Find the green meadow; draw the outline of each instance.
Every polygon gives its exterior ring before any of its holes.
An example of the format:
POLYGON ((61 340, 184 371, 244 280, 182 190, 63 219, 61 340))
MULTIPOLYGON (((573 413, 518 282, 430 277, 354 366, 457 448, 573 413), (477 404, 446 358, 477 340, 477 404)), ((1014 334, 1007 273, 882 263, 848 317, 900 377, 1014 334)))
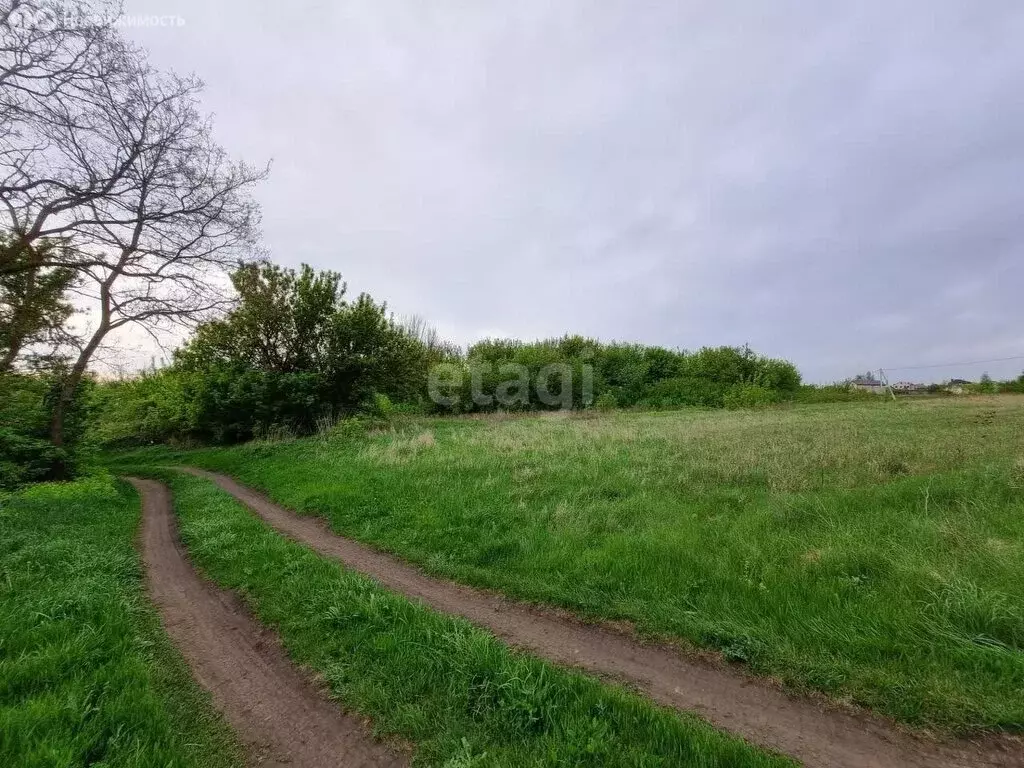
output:
POLYGON ((441 419, 406 418, 365 434, 344 426, 307 438, 183 452, 152 449, 116 456, 119 465, 188 463, 228 473, 299 512, 324 516, 335 530, 418 563, 430 572, 599 619, 626 620, 644 634, 719 652, 725 659, 788 684, 859 704, 913 725, 960 733, 981 729, 1021 730, 1024 714, 1024 397, 1001 397, 793 406, 750 411, 623 412, 441 419))

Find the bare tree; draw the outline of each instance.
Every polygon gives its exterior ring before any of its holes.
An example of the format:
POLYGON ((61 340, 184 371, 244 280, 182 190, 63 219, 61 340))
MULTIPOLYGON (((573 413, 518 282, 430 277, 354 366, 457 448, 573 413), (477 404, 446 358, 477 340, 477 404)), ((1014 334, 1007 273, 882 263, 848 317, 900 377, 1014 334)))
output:
MULTIPOLYGON (((128 162, 103 135, 97 134, 96 107, 114 90, 124 91, 132 75, 132 62, 142 59, 141 53, 125 43, 112 27, 121 6, 112 2, 57 2, 42 0, 0 0, 0 191, 10 232, 26 247, 42 237, 62 235, 58 221, 75 208, 112 190, 128 162)), ((36 265, 0 263, 0 272, 30 270, 36 265)))
MULTIPOLYGON (((62 234, 57 222, 76 207, 109 189, 122 165, 114 162, 105 175, 98 164, 83 174, 75 158, 69 158, 52 135, 70 120, 83 132, 102 84, 115 82, 134 52, 116 35, 113 25, 120 11, 119 4, 103 0, 92 2, 56 2, 52 0, 0 0, 0 199, 5 220, 0 223, 0 301, 1 373, 10 369, 23 351, 43 342, 51 354, 71 340, 62 324, 70 314, 61 294, 79 280, 73 267, 82 256, 62 234)), ((98 151, 97 160, 109 152, 98 151)))
POLYGON ((63 0, 3 0, 0 4, 0 132, 16 133, 24 119, 45 110, 53 98, 71 98, 111 75, 119 57, 106 55, 110 49, 124 46, 113 29, 121 8, 120 3, 109 0, 63 0))
POLYGON ((421 343, 431 359, 435 360, 458 358, 462 356, 462 348, 453 342, 443 339, 435 326, 431 325, 426 319, 419 315, 411 315, 401 318, 398 323, 409 337, 421 343))
POLYGON ((210 122, 198 109, 199 80, 159 72, 150 67, 142 54, 109 34, 89 37, 95 41, 84 55, 97 59, 85 69, 99 77, 83 77, 50 93, 44 86, 28 102, 32 109, 17 107, 22 127, 0 148, 0 192, 10 230, 21 243, 30 246, 44 237, 61 241, 65 255, 59 263, 39 260, 34 268, 72 267, 81 279, 80 296, 90 301, 95 326, 85 333, 53 410, 51 437, 54 445, 62 446, 64 414, 96 352, 111 332, 134 323, 153 335, 170 326, 200 322, 226 305, 225 268, 257 251, 259 213, 250 189, 268 172, 234 161, 212 140, 210 122))
POLYGON ((85 256, 78 266, 96 303, 98 322, 71 368, 54 411, 51 436, 56 446, 62 443, 63 415, 92 357, 109 332, 133 323, 152 333, 170 325, 199 323, 227 306, 225 270, 257 249, 259 210, 250 196, 251 187, 266 176, 266 171, 231 161, 212 139, 209 122, 198 110, 197 95, 200 85, 195 79, 161 75, 140 67, 123 100, 113 91, 102 105, 104 129, 113 138, 121 156, 128 159, 115 187, 75 210, 74 220, 60 224, 85 256))

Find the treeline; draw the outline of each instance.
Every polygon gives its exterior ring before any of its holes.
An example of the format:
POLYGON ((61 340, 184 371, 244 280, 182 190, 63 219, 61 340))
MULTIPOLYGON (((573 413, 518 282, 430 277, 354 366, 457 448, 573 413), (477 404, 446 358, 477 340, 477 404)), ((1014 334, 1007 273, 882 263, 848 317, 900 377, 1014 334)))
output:
POLYGON ((382 416, 398 411, 439 414, 597 407, 747 407, 791 399, 801 382, 793 364, 760 356, 747 348, 704 349, 691 353, 633 344, 606 344, 577 336, 532 343, 488 339, 464 351, 443 341, 421 322, 398 322, 379 301, 363 294, 351 301, 338 273, 287 269, 265 262, 242 266, 231 277, 238 299, 235 307, 224 316, 200 325, 191 340, 175 353, 171 366, 125 381, 100 383, 91 399, 98 411, 96 438, 107 446, 169 442, 232 443, 275 434, 310 434, 355 413, 382 416))
POLYGON ((1024 372, 1015 380, 1000 381, 994 380, 988 373, 984 373, 978 383, 971 383, 963 387, 964 391, 971 394, 988 394, 1011 393, 1024 394, 1024 372))
MULTIPOLYGON (((1015 379, 1002 381, 994 380, 986 373, 981 377, 980 381, 954 385, 948 383, 932 383, 911 391, 894 390, 893 394, 898 398, 910 398, 927 397, 940 398, 955 397, 962 394, 969 395, 1024 394, 1024 373, 1015 379)), ((847 402, 869 402, 890 399, 889 390, 882 393, 858 389, 847 383, 835 383, 824 385, 801 385, 794 398, 793 402, 805 404, 847 402)))
POLYGON ((607 343, 578 336, 530 342, 512 340, 485 340, 470 347, 464 359, 450 365, 452 376, 438 388, 443 402, 434 404, 437 410, 456 412, 590 407, 607 408, 625 407, 666 408, 685 406, 724 407, 746 407, 764 405, 790 398, 800 385, 800 377, 794 365, 786 361, 762 357, 746 347, 703 348, 695 353, 637 344, 607 343))
POLYGON ((417 404, 425 397, 427 372, 433 363, 454 355, 454 351, 390 317, 386 306, 363 294, 351 301, 346 298, 347 289, 336 272, 316 272, 306 265, 297 271, 264 262, 241 266, 231 277, 238 296, 236 306, 223 317, 200 325, 191 340, 175 353, 172 366, 133 379, 100 385, 97 395, 102 415, 97 427, 98 439, 107 445, 178 441, 233 443, 277 433, 307 434, 344 417, 390 403, 417 404))
POLYGON ((1006 393, 1011 393, 1024 394, 1024 372, 1015 380, 1013 380, 997 383, 992 392, 984 392, 985 394, 1006 393))
MULTIPOLYGON (((190 340, 175 353, 172 365, 125 380, 101 383, 91 388, 81 411, 95 414, 94 440, 108 447, 158 443, 226 444, 279 435, 303 435, 332 428, 338 421, 352 416, 387 417, 398 412, 429 415, 592 408, 755 408, 783 402, 824 403, 879 400, 879 396, 843 385, 806 385, 792 362, 761 356, 748 347, 703 348, 692 352, 638 344, 606 343, 579 335, 531 342, 506 339, 484 339, 465 350, 444 341, 422 321, 400 322, 389 313, 386 305, 363 293, 350 301, 339 273, 317 272, 305 264, 297 271, 262 261, 242 266, 231 275, 238 301, 226 315, 200 325, 190 340)), ((995 383, 990 391, 1017 391, 1024 387, 1024 375, 1019 381, 995 383)))

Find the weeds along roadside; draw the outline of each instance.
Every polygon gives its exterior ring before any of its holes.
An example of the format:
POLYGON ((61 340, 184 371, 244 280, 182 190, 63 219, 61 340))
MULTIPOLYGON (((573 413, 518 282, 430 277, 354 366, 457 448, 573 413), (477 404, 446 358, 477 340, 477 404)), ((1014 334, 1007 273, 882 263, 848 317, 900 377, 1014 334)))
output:
POLYGON ((702 765, 711 766, 779 766, 792 764, 720 733, 696 718, 661 709, 638 696, 508 649, 500 642, 461 619, 442 616, 379 587, 371 581, 276 534, 224 492, 204 480, 167 473, 157 473, 172 486, 182 539, 195 565, 218 585, 239 593, 262 622, 278 631, 293 661, 315 672, 344 706, 372 719, 378 733, 401 736, 415 744, 417 763, 448 766, 597 765, 606 766, 702 765))
POLYGON ((195 684, 184 662, 162 630, 158 617, 146 599, 141 563, 134 546, 139 520, 139 501, 131 488, 104 474, 70 483, 38 485, 20 492, 0 495, 0 765, 22 767, 72 765, 190 768, 224 768, 241 765, 241 754, 232 734, 213 709, 208 695, 195 684))

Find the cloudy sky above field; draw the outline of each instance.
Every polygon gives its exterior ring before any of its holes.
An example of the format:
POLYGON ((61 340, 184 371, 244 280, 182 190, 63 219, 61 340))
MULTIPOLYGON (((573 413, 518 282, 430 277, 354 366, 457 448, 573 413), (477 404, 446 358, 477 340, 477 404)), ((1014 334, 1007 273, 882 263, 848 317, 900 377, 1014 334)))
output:
MULTIPOLYGON (((699 2, 407 0, 272 3, 235 0, 127 0, 128 14, 178 14, 184 25, 132 31, 158 65, 198 73, 208 84, 204 103, 216 116, 217 136, 230 151, 256 163, 273 159, 272 178, 260 189, 266 243, 276 261, 340 270, 354 291, 367 290, 400 314, 420 314, 460 343, 491 335, 533 338, 570 332, 688 348, 749 342, 757 351, 794 360, 812 382, 839 379, 867 369, 1024 356, 1024 5, 1017 0, 808 2, 699 2)), ((1024 360, 891 373, 895 380, 1018 374, 1024 360)))

